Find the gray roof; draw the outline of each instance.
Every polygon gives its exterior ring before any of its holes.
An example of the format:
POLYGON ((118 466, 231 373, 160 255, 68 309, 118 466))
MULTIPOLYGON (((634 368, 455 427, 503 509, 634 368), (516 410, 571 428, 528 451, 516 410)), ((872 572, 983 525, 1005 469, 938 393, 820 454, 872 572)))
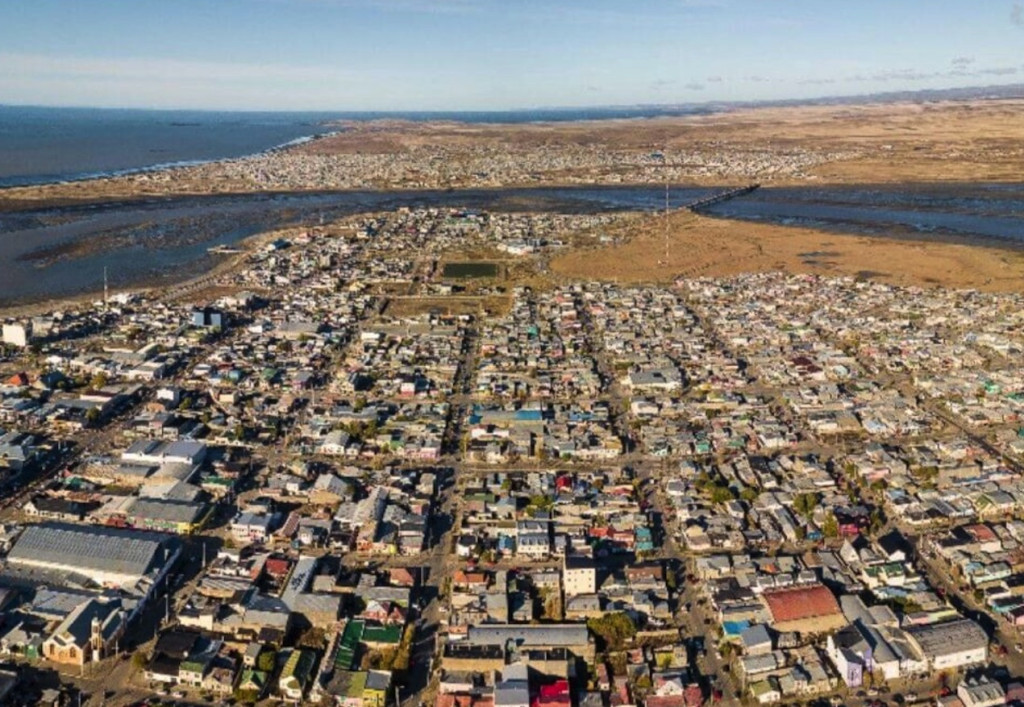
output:
POLYGON ((142 577, 164 561, 163 548, 172 554, 180 544, 174 537, 145 532, 57 523, 44 523, 27 527, 8 554, 8 561, 13 565, 51 566, 71 569, 86 573, 91 570, 142 577))
POLYGON ((914 639, 920 647, 925 656, 931 659, 937 656, 953 654, 963 651, 982 648, 988 646, 988 639, 987 635, 980 625, 969 619, 960 619, 942 623, 908 627, 905 632, 914 639))
POLYGON ((138 518, 177 523, 196 523, 205 514, 208 507, 207 504, 157 499, 139 498, 131 505, 127 515, 138 518))
POLYGON ((539 646, 566 647, 586 645, 589 639, 587 627, 581 624, 528 625, 492 624, 482 624, 469 627, 466 643, 472 645, 495 645, 503 647, 510 640, 521 646, 539 646))

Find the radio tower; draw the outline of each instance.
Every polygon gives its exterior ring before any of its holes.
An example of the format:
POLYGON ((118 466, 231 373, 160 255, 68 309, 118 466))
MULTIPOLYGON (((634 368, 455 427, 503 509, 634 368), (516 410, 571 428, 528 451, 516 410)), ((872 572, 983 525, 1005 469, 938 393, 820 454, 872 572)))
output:
POLYGON ((665 202, 664 223, 665 221, 664 236, 665 260, 666 266, 669 262, 669 193, 669 185, 666 173, 665 196, 665 202))

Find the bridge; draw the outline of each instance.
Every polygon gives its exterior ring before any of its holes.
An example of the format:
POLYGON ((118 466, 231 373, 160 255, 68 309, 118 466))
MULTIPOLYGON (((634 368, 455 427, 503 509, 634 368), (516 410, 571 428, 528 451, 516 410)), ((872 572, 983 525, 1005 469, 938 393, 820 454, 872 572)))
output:
POLYGON ((751 193, 759 188, 761 184, 755 183, 746 186, 734 189, 704 198, 685 205, 681 208, 697 213, 704 209, 719 203, 751 193))

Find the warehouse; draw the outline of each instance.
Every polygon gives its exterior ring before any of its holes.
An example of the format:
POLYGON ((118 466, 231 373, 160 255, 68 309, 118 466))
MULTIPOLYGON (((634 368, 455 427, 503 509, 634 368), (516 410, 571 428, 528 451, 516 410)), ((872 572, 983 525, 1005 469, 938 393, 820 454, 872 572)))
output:
POLYGON ((88 576, 101 585, 129 590, 140 589, 139 584, 145 577, 154 585, 177 558, 180 551, 180 542, 173 536, 110 528, 79 526, 55 522, 29 526, 19 537, 7 557, 7 564, 17 570, 35 569, 57 572, 75 573, 88 576))
POLYGON ((929 662, 934 671, 981 664, 987 662, 988 636, 979 624, 969 619, 959 619, 943 623, 909 627, 905 632, 929 662))
POLYGON ((829 589, 819 583, 800 586, 766 590, 763 594, 763 598, 772 616, 772 625, 777 631, 784 632, 794 631, 807 634, 824 633, 842 628, 847 622, 835 597, 829 589))

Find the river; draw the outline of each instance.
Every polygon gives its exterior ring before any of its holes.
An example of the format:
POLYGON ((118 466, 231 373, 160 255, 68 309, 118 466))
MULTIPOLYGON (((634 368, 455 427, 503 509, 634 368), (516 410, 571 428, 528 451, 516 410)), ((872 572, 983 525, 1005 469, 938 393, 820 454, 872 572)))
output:
MULTIPOLYGON (((231 244, 253 234, 291 225, 310 224, 358 213, 391 210, 403 206, 430 206, 503 211, 537 211, 567 213, 658 210, 665 206, 665 185, 636 186, 479 189, 447 191, 376 191, 178 197, 34 210, 0 215, 0 302, 9 303, 52 298, 101 289, 105 267, 113 286, 120 287, 180 280, 213 266, 219 260, 207 252, 211 246, 231 244)), ((927 237, 937 234, 1024 243, 1024 184, 951 184, 871 187, 808 187, 766 188, 712 207, 705 212, 714 217, 769 222, 878 236, 927 237)), ((671 186, 670 205, 674 209, 722 190, 709 187, 671 186)))

